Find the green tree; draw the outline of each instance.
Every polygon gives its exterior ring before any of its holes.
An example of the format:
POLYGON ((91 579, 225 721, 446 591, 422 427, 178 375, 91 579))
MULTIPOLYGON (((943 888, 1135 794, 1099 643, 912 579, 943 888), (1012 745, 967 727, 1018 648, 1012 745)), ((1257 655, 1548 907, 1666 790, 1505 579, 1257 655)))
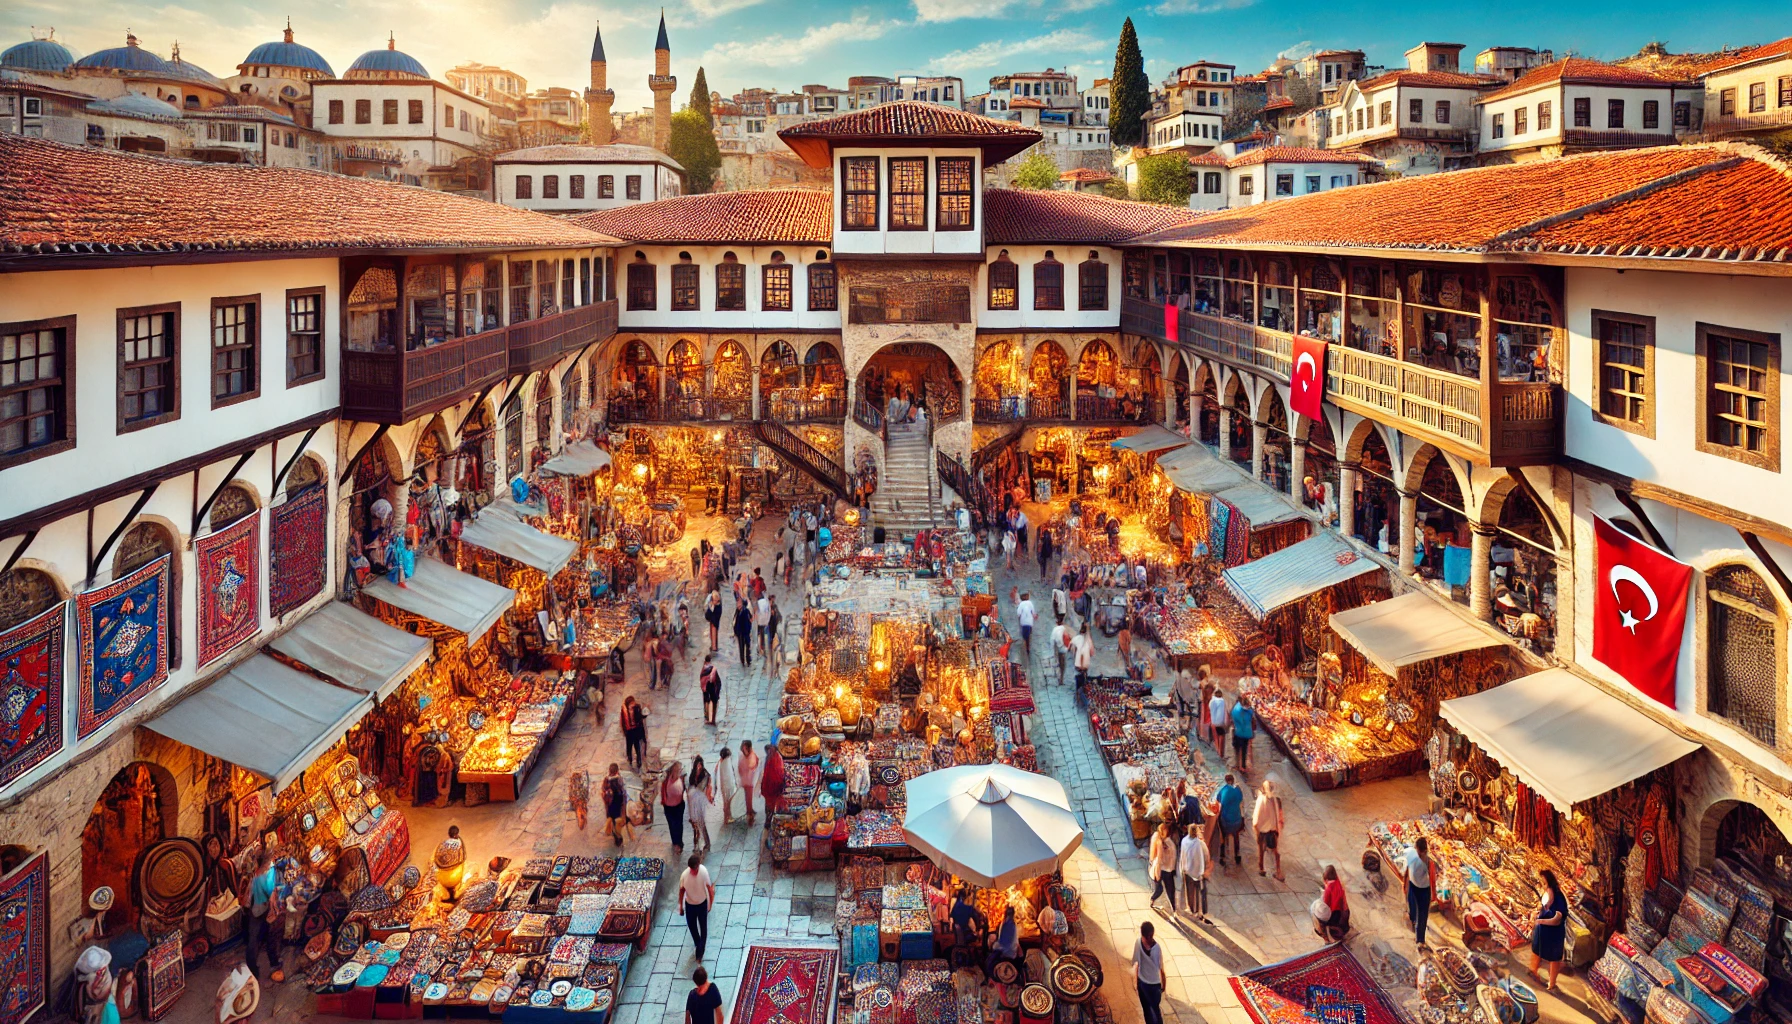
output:
POLYGON ((1120 200, 1130 200, 1131 196, 1125 181, 1116 177, 1102 184, 1102 194, 1109 198, 1120 200))
POLYGON ((1055 189, 1059 183, 1060 172, 1054 160, 1039 149, 1033 149, 1014 169, 1010 184, 1014 189, 1045 190, 1055 189))
POLYGON ((721 158, 716 140, 702 112, 688 107, 673 114, 671 118, 668 154, 685 168, 687 191, 693 194, 710 192, 721 168, 721 158))
POLYGON ((1138 199, 1146 202, 1187 207, 1192 190, 1192 180, 1187 159, 1179 153, 1164 153, 1146 157, 1138 161, 1138 199))
POLYGON ((1145 128, 1145 118, 1150 108, 1150 85, 1133 23, 1129 16, 1124 23, 1117 47, 1110 89, 1110 141, 1117 145, 1136 145, 1142 141, 1145 128))
POLYGON ((714 119, 712 111, 710 90, 707 83, 704 68, 700 66, 698 70, 688 104, 690 108, 699 111, 705 119, 707 125, 713 129, 714 125, 714 119))

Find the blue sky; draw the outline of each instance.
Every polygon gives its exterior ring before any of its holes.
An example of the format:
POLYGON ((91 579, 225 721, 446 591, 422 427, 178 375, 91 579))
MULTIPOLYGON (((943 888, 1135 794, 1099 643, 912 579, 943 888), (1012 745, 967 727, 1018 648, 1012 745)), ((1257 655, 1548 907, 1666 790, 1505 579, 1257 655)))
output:
MULTIPOLYGON (((728 94, 749 86, 788 89, 811 82, 841 85, 853 74, 933 73, 961 75, 972 93, 983 90, 988 76, 1006 71, 1069 68, 1084 82, 1108 75, 1121 22, 1133 16, 1151 77, 1158 80, 1179 64, 1205 58, 1236 64, 1242 74, 1258 70, 1277 56, 1336 46, 1364 49, 1371 63, 1399 64, 1403 50, 1422 39, 1464 42, 1470 53, 1490 45, 1523 45, 1602 58, 1623 56, 1656 39, 1675 51, 1717 49, 1778 39, 1792 29, 1778 5, 1697 11, 1661 0, 1590 0, 1393 4, 1371 0, 1168 0, 1136 5, 1113 0, 904 0, 874 4, 820 4, 790 0, 675 0, 666 6, 675 73, 686 87, 702 63, 712 88, 728 94)), ((319 50, 340 74, 365 49, 383 46, 388 31, 439 78, 452 65, 473 60, 505 66, 527 77, 531 87, 585 85, 591 26, 601 18, 619 112, 651 103, 646 81, 658 5, 519 0, 314 0, 291 7, 298 40, 319 50)), ((0 46, 54 25, 57 37, 83 53, 121 44, 127 27, 164 57, 178 41, 184 58, 223 77, 258 42, 278 38, 288 10, 276 4, 220 0, 129 0, 69 6, 66 0, 9 0, 0 6, 0 46)))

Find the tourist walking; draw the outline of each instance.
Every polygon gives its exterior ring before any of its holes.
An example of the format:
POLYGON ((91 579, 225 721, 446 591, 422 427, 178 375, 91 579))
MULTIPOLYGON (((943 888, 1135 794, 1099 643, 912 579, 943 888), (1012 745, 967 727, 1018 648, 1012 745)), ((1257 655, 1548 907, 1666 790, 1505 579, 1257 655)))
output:
POLYGON ((719 990, 710 980, 706 969, 699 965, 692 973, 693 990, 687 995, 685 1024, 724 1024, 723 1006, 724 1000, 719 990))
POLYGON ((1350 914, 1346 893, 1335 865, 1328 864, 1323 873, 1324 885, 1321 896, 1315 900, 1310 909, 1315 922, 1315 933, 1325 941, 1334 943, 1342 941, 1348 931, 1350 914))
POLYGON ((1199 823, 1187 824, 1179 849, 1179 867, 1185 909, 1202 923, 1207 923, 1208 900, 1206 879, 1211 869, 1211 857, 1201 834, 1202 829, 1199 823))
POLYGON ((632 694, 625 698, 620 714, 620 723, 625 741, 625 758, 633 770, 639 771, 643 768, 646 737, 645 730, 645 720, 649 713, 649 709, 639 703, 632 694))
POLYGON ((768 674, 774 673, 785 658, 783 630, 782 632, 783 616, 775 597, 769 597, 769 606, 767 622, 768 652, 767 658, 768 674))
POLYGON ((1201 716, 1201 691, 1195 677, 1188 669, 1184 668, 1179 671, 1173 692, 1180 730, 1187 731, 1201 716))
POLYGON ((754 623, 758 644, 758 652, 762 659, 766 658, 769 644, 770 598, 763 593, 756 599, 754 611, 754 623))
POLYGON ((752 740, 742 740, 740 746, 741 754, 737 768, 741 790, 743 794, 747 823, 749 827, 755 824, 754 795, 758 785, 761 762, 760 756, 753 750, 752 740))
POLYGON ((603 803, 606 819, 606 829, 614 839, 614 844, 619 847, 623 844, 625 830, 630 840, 634 839, 634 830, 627 817, 627 791, 617 763, 612 762, 600 788, 600 796, 603 803))
POLYGON ((717 717, 722 681, 719 671, 713 662, 713 655, 706 655, 699 676, 705 724, 712 726, 717 725, 717 717))
POLYGON ((1409 920, 1413 927, 1416 943, 1420 949, 1426 949, 1426 936, 1432 898, 1432 886, 1436 867, 1430 856, 1426 837, 1419 836, 1404 857, 1407 905, 1409 920))
POLYGON ((589 783, 588 772, 582 768, 571 772, 569 776, 569 806, 575 815, 578 829, 582 832, 587 826, 589 803, 589 783))
POLYGON ((1229 720, 1223 695, 1216 686, 1208 704, 1208 714, 1212 744, 1222 763, 1226 762, 1227 754, 1225 743, 1229 720))
POLYGON ((719 589, 712 584, 705 599, 705 609, 704 616, 709 628, 709 650, 713 653, 718 650, 719 630, 722 614, 722 604, 719 589))
POLYGON ((743 667, 751 667, 753 618, 745 598, 737 601, 733 624, 733 631, 737 642, 739 661, 743 667))
POLYGON ((734 802, 741 789, 738 772, 732 756, 733 751, 725 745, 719 751, 716 773, 723 815, 723 825, 732 824, 734 802))
POLYGON ((1011 528, 1005 531, 1002 540, 1002 549, 1005 560, 1005 569, 1013 571, 1013 556, 1017 546, 1016 532, 1011 528))
POLYGON ((775 746, 768 746, 759 780, 764 809, 768 819, 768 827, 772 817, 782 809, 783 795, 788 781, 787 773, 783 760, 775 746))
POLYGON ((1053 629, 1050 636, 1052 649, 1055 656, 1057 669, 1055 680, 1058 685, 1063 685, 1071 647, 1071 634, 1069 629, 1061 620, 1053 629))
POLYGON ((1037 618, 1037 611, 1031 599, 1030 591, 1020 595, 1020 600, 1016 606, 1016 613, 1022 638, 1030 661, 1032 652, 1031 641, 1032 632, 1037 618))
POLYGON ((1249 770, 1249 759, 1251 744, 1254 737, 1255 714, 1245 693, 1241 692, 1231 709, 1232 740, 1238 771, 1242 774, 1247 774, 1249 770))
POLYGON ((1543 868, 1540 873, 1544 886, 1540 895, 1540 907, 1532 923, 1530 973, 1534 980, 1540 980, 1538 972, 1542 963, 1548 963, 1547 989, 1554 991, 1565 954, 1567 900, 1554 872, 1543 868))
POLYGON ((276 858, 273 850, 263 850, 257 872, 252 878, 245 896, 245 905, 248 911, 246 964, 258 979, 260 975, 256 963, 264 949, 272 980, 277 983, 284 981, 282 962, 280 930, 271 926, 278 923, 277 919, 270 921, 270 916, 279 914, 277 896, 278 874, 274 866, 276 858))
POLYGON ((1140 934, 1132 954, 1132 967, 1145 1024, 1164 1024, 1161 1007, 1164 985, 1164 962, 1163 947, 1154 939, 1155 928, 1151 920, 1140 923, 1140 934))
POLYGON ((1244 797, 1243 791, 1237 784, 1233 774, 1227 773, 1224 777, 1224 783, 1216 793, 1216 800, 1219 806, 1219 827, 1221 838, 1216 854, 1219 861, 1224 866, 1227 847, 1231 847, 1235 866, 1242 863, 1240 840, 1244 825, 1242 806, 1244 797))
POLYGON ((1149 871, 1153 885, 1150 901, 1152 906, 1167 889, 1170 909, 1174 911, 1176 904, 1176 872, 1178 868, 1179 846, 1170 821, 1160 823, 1150 842, 1149 871))
POLYGON ((1093 657, 1094 645, 1088 622, 1085 620, 1080 631, 1072 641, 1074 655, 1075 677, 1076 688, 1080 692, 1087 686, 1093 657))
POLYGON ((715 793, 714 781, 700 754, 692 758, 692 766, 685 786, 686 810, 692 836, 692 845, 707 850, 712 846, 707 820, 708 809, 714 801, 715 793))
POLYGON ((687 871, 681 874, 679 890, 679 913, 684 916, 693 941, 695 959, 701 963, 704 956, 709 932, 708 918, 715 892, 710 875, 697 854, 692 853, 687 860, 687 871))
POLYGON ((675 760, 669 767, 660 787, 660 800, 665 817, 672 846, 682 852, 684 845, 684 817, 686 805, 685 786, 682 765, 675 760))
POLYGON ((1259 876, 1265 876, 1265 854, 1273 855, 1276 868, 1275 876, 1280 881, 1285 880, 1279 848, 1279 837, 1285 825, 1284 808, 1274 779, 1266 777, 1259 791, 1253 810, 1252 823, 1257 843, 1259 876))
POLYGON ((1200 699, 1197 709, 1199 723, 1196 739, 1211 736, 1210 704, 1217 689, 1212 679, 1212 670, 1210 665, 1204 663, 1197 667, 1196 675, 1200 693, 1200 699))
POLYGON ((1047 577, 1049 564, 1052 558, 1054 545, 1052 532, 1042 529, 1039 535, 1039 542, 1037 546, 1037 557, 1039 568, 1040 578, 1043 582, 1047 577))

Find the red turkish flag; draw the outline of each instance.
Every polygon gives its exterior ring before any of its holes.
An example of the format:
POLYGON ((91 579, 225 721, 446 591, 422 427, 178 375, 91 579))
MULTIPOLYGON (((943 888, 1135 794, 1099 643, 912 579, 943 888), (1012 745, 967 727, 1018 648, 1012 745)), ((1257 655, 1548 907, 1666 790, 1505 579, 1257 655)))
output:
POLYGON ((1678 657, 1683 641, 1687 595, 1693 569, 1595 515, 1596 555, 1593 656, 1647 695, 1670 708, 1676 707, 1675 690, 1678 657))
POLYGON ((1179 341, 1179 308, 1173 303, 1165 303, 1164 311, 1166 338, 1173 342, 1179 341))
POLYGON ((1310 420, 1322 419, 1322 406, 1325 388, 1326 341, 1299 335, 1293 337, 1291 375, 1291 409, 1310 420))

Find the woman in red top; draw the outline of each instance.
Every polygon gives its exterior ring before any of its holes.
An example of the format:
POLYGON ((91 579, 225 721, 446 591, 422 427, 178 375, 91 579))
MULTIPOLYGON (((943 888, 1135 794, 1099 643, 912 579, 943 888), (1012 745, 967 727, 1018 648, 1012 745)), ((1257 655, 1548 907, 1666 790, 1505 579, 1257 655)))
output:
POLYGON ((1335 866, 1328 864, 1324 871, 1324 887, 1319 901, 1330 911, 1328 917, 1322 922, 1315 917, 1315 934, 1329 942, 1341 942, 1348 932, 1350 913, 1345 890, 1340 880, 1335 866))
POLYGON ((783 795, 787 780, 786 767, 774 744, 767 752, 760 782, 762 796, 768 819, 781 809, 783 795))

